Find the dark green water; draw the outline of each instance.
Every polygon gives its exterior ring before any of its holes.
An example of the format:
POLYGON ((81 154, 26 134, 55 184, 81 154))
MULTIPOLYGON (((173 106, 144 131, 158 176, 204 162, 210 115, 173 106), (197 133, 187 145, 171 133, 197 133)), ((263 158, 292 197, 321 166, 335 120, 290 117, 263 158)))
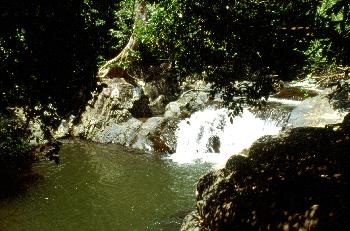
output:
POLYGON ((122 231, 163 230, 170 231, 179 229, 183 217, 190 211, 194 209, 195 201, 195 184, 199 176, 209 171, 210 166, 201 164, 181 166, 171 162, 171 161, 150 156, 137 151, 114 145, 101 145, 77 141, 64 143, 60 152, 60 166, 45 161, 35 165, 33 170, 43 176, 30 187, 28 191, 16 197, 0 202, 0 231, 30 231, 47 230, 54 231, 77 230, 92 231, 115 230, 122 231))

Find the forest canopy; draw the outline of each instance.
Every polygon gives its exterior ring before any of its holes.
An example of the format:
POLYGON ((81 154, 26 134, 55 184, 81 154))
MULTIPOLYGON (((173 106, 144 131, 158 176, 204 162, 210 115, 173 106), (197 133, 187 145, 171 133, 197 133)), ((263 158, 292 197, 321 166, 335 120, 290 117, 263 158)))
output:
POLYGON ((23 108, 29 119, 38 116, 47 125, 56 126, 60 118, 79 113, 82 109, 95 85, 95 77, 97 70, 97 60, 99 53, 104 52, 106 40, 108 40, 107 31, 108 16, 112 13, 112 5, 108 5, 108 1, 60 1, 56 0, 50 1, 39 0, 27 1, 13 0, 0 4, 0 60, 0 92, 1 96, 0 101, 2 113, 17 107, 23 108))
POLYGON ((290 80, 310 72, 322 71, 339 66, 347 66, 350 62, 350 41, 349 2, 340 0, 318 0, 282 1, 274 0, 264 1, 256 0, 242 1, 222 0, 218 1, 182 0, 148 1, 146 5, 148 11, 146 20, 135 19, 134 13, 138 1, 126 0, 120 3, 120 10, 116 12, 116 21, 119 29, 111 31, 124 45, 132 32, 140 43, 138 51, 139 58, 145 62, 155 64, 166 61, 170 63, 178 82, 185 76, 199 76, 214 84, 213 91, 224 91, 223 97, 233 109, 244 103, 256 104, 263 97, 267 97, 273 91, 272 84, 279 80, 290 80))

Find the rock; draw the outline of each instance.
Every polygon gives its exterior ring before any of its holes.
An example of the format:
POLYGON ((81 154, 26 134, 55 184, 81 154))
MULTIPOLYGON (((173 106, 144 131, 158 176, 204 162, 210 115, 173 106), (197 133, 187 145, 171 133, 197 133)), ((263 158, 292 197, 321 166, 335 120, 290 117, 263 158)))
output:
POLYGON ((175 145, 171 142, 164 136, 163 131, 171 138, 175 140, 174 136, 176 128, 173 128, 173 117, 177 118, 180 112, 175 103, 171 104, 170 111, 172 113, 171 118, 165 119, 162 116, 154 117, 154 115, 162 115, 165 111, 165 107, 171 98, 171 94, 165 96, 168 89, 166 84, 163 80, 147 82, 140 81, 132 84, 127 82, 122 78, 116 78, 112 79, 104 78, 99 85, 100 90, 93 93, 93 98, 82 115, 79 123, 68 129, 65 122, 60 129, 60 133, 64 133, 68 130, 71 135, 77 136, 100 143, 117 143, 123 145, 141 149, 150 152, 162 153, 174 151, 175 145))
MULTIPOLYGON (((162 117, 150 117, 154 114, 165 112, 165 104, 166 100, 164 96, 159 96, 151 103, 148 96, 143 92, 144 84, 140 84, 140 86, 135 86, 120 78, 112 79, 104 78, 100 85, 105 87, 100 91, 94 93, 94 98, 87 107, 81 118, 80 123, 68 129, 65 122, 61 127, 62 133, 69 131, 72 135, 77 136, 100 143, 115 143, 144 150, 148 152, 163 153, 173 152, 176 144, 175 132, 176 128, 173 125, 173 118, 165 119, 162 117), (169 138, 173 139, 170 143, 169 138)), ((152 97, 157 97, 158 91, 152 93, 150 89, 157 90, 158 88, 147 83, 148 94, 152 95, 152 97)))
POLYGON ((177 87, 177 83, 175 83, 168 80, 170 79, 164 78, 160 78, 162 79, 154 80, 150 81, 143 84, 143 88, 142 88, 144 93, 148 98, 149 102, 147 104, 149 108, 152 115, 153 116, 160 116, 164 114, 166 105, 171 101, 176 99, 176 94, 178 90, 177 87))
POLYGON ((175 119, 173 119, 165 118, 163 122, 159 128, 156 132, 151 138, 153 144, 154 150, 157 153, 174 153, 176 150, 177 139, 176 134, 175 134, 178 127, 178 124, 179 120, 175 119))
POLYGON ((210 231, 206 229, 202 229, 200 225, 200 221, 197 213, 195 212, 191 212, 191 213, 187 215, 184 219, 184 220, 180 229, 180 231, 185 231, 189 230, 194 231, 210 231))
POLYGON ((184 112, 185 110, 189 113, 192 113, 199 110, 204 109, 208 104, 210 100, 209 99, 209 93, 202 91, 200 91, 190 90, 186 92, 182 94, 182 95, 177 101, 179 105, 179 106, 184 112))
POLYGON ((142 95, 139 100, 135 101, 132 108, 129 110, 134 118, 148 118, 152 116, 153 114, 149 106, 150 103, 148 97, 142 94, 142 95))
POLYGON ((341 112, 333 108, 328 99, 325 95, 318 95, 318 96, 311 98, 306 99, 293 110, 289 118, 287 127, 291 128, 292 127, 307 127, 305 126, 314 127, 323 127, 328 124, 338 123, 341 122, 346 113, 345 112, 341 112))
MULTIPOLYGON (((189 230, 194 227, 198 230, 330 230, 350 230, 350 200, 349 196, 350 190, 349 184, 350 180, 350 133, 345 129, 334 130, 325 128, 290 128, 277 136, 266 136, 259 139, 252 145, 247 156, 236 155, 231 157, 227 162, 225 168, 208 173, 199 180, 197 186, 197 213, 185 221, 182 231, 189 230), (196 224, 186 225, 189 221, 196 224)), ((346 118, 340 126, 342 128, 350 127, 350 120, 346 118)))
POLYGON ((89 138, 93 141, 101 143, 113 143, 120 144, 126 146, 131 146, 133 143, 142 125, 142 123, 139 119, 131 118, 127 121, 122 123, 112 123, 106 126, 102 129, 101 130, 96 132, 93 137, 89 138))
POLYGON ((164 116, 164 117, 169 118, 176 118, 180 116, 181 112, 181 110, 179 104, 176 102, 171 102, 166 106, 165 111, 166 109, 164 116))
POLYGON ((149 108, 153 116, 159 116, 164 114, 165 113, 165 109, 167 101, 165 96, 163 95, 159 95, 155 100, 149 103, 149 108))
POLYGON ((192 113, 203 109, 212 103, 214 103, 210 98, 208 93, 203 91, 189 90, 187 91, 181 95, 177 101, 171 102, 165 107, 165 111, 164 116, 167 118, 185 118, 191 115, 192 113))
POLYGON ((220 153, 220 145, 221 147, 220 137, 216 135, 209 137, 208 143, 207 146, 208 149, 207 152, 212 153, 220 153))
POLYGON ((103 137, 108 137, 107 131, 114 131, 115 129, 114 125, 121 124, 121 128, 128 120, 129 122, 126 127, 137 127, 137 124, 133 126, 130 125, 131 122, 137 122, 136 120, 129 121, 133 117, 130 111, 134 106, 134 103, 140 100, 142 96, 141 88, 132 85, 121 78, 116 78, 114 79, 104 79, 100 86, 104 86, 101 91, 94 92, 93 99, 89 102, 85 112, 82 114, 80 123, 72 128, 72 135, 79 136, 88 139, 98 141, 110 141, 116 138, 116 134, 113 132, 110 138, 100 138, 103 137))
POLYGON ((157 131, 160 127, 164 119, 163 117, 153 117, 148 119, 141 125, 140 130, 136 137, 135 136, 135 141, 132 146, 132 147, 137 148, 148 151, 149 152, 153 152, 154 150, 153 141, 152 143, 151 137, 154 136, 157 131))
POLYGON ((166 84, 164 80, 160 80, 162 81, 154 81, 148 82, 144 84, 143 88, 145 95, 149 97, 150 101, 154 101, 155 99, 159 97, 159 95, 162 95, 167 91, 163 88, 167 88, 166 87, 165 83, 166 84))
POLYGON ((142 124, 138 134, 135 139, 135 141, 132 147, 142 149, 156 154, 171 153, 175 152, 176 142, 175 132, 177 128, 177 122, 174 120, 169 120, 163 117, 152 117, 142 124))
MULTIPOLYGON (((187 117, 194 112, 203 109, 214 101, 209 98, 208 87, 203 81, 196 85, 196 82, 190 84, 197 88, 186 90, 177 101, 169 102, 175 98, 177 90, 175 84, 166 82, 171 80, 149 78, 147 83, 145 79, 129 82, 122 78, 103 78, 98 85, 99 90, 93 93, 93 98, 88 104, 85 111, 80 118, 74 118, 68 121, 63 121, 57 133, 57 137, 68 134, 101 143, 115 143, 140 149, 150 152, 159 154, 175 152, 176 144, 176 138, 175 133, 177 129, 177 125, 180 120, 187 117), (73 120, 80 121, 73 126, 73 120)), ((220 147, 219 142, 214 138, 212 147, 210 147, 215 153, 220 147)))
POLYGON ((66 137, 70 135, 71 128, 73 127, 74 116, 72 116, 67 120, 62 120, 61 123, 57 129, 54 133, 53 136, 55 139, 58 139, 66 137))
POLYGON ((340 81, 336 83, 337 87, 329 94, 328 95, 329 101, 330 99, 330 104, 336 109, 343 111, 349 111, 350 107, 350 80, 346 80, 348 81, 340 81))
POLYGON ((34 146, 48 143, 48 141, 45 137, 44 131, 42 129, 42 124, 40 120, 36 119, 35 119, 29 122, 29 129, 32 135, 32 139, 30 140, 30 144, 34 146))

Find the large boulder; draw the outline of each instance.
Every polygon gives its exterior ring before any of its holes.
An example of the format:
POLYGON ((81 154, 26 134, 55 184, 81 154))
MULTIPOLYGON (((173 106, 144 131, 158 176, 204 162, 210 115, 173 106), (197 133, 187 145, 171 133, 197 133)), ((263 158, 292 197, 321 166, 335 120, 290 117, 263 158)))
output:
POLYGON ((77 126, 73 127, 73 135, 93 140, 100 133, 114 124, 119 124, 128 121, 132 116, 129 110, 133 109, 134 102, 138 101, 142 97, 140 88, 131 84, 120 78, 116 78, 114 79, 105 79, 101 84, 101 91, 94 92, 93 99, 89 102, 85 112, 82 114, 80 122, 77 126))
POLYGON ((164 116, 168 118, 185 118, 189 116, 194 112, 201 110, 205 108, 209 105, 213 103, 213 100, 209 97, 209 93, 207 91, 199 90, 189 90, 185 92, 178 98, 178 100, 171 102, 170 103, 166 105, 164 116))
POLYGON ((350 113, 338 127, 320 128, 296 128, 285 131, 278 136, 265 136, 256 141, 250 149, 247 155, 234 155, 227 162, 225 168, 208 173, 200 179, 197 185, 197 211, 186 218, 181 230, 292 230, 350 230, 350 189, 349 185, 350 181, 350 113))

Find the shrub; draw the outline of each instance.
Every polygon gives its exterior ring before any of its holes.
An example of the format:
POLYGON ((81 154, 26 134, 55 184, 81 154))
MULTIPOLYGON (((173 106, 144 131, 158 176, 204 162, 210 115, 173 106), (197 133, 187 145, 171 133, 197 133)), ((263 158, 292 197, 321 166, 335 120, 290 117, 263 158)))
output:
POLYGON ((26 128, 25 124, 20 120, 2 116, 0 119, 0 179, 3 184, 3 180, 9 180, 20 175, 20 174, 29 169, 31 161, 31 157, 29 141, 30 133, 26 128))

